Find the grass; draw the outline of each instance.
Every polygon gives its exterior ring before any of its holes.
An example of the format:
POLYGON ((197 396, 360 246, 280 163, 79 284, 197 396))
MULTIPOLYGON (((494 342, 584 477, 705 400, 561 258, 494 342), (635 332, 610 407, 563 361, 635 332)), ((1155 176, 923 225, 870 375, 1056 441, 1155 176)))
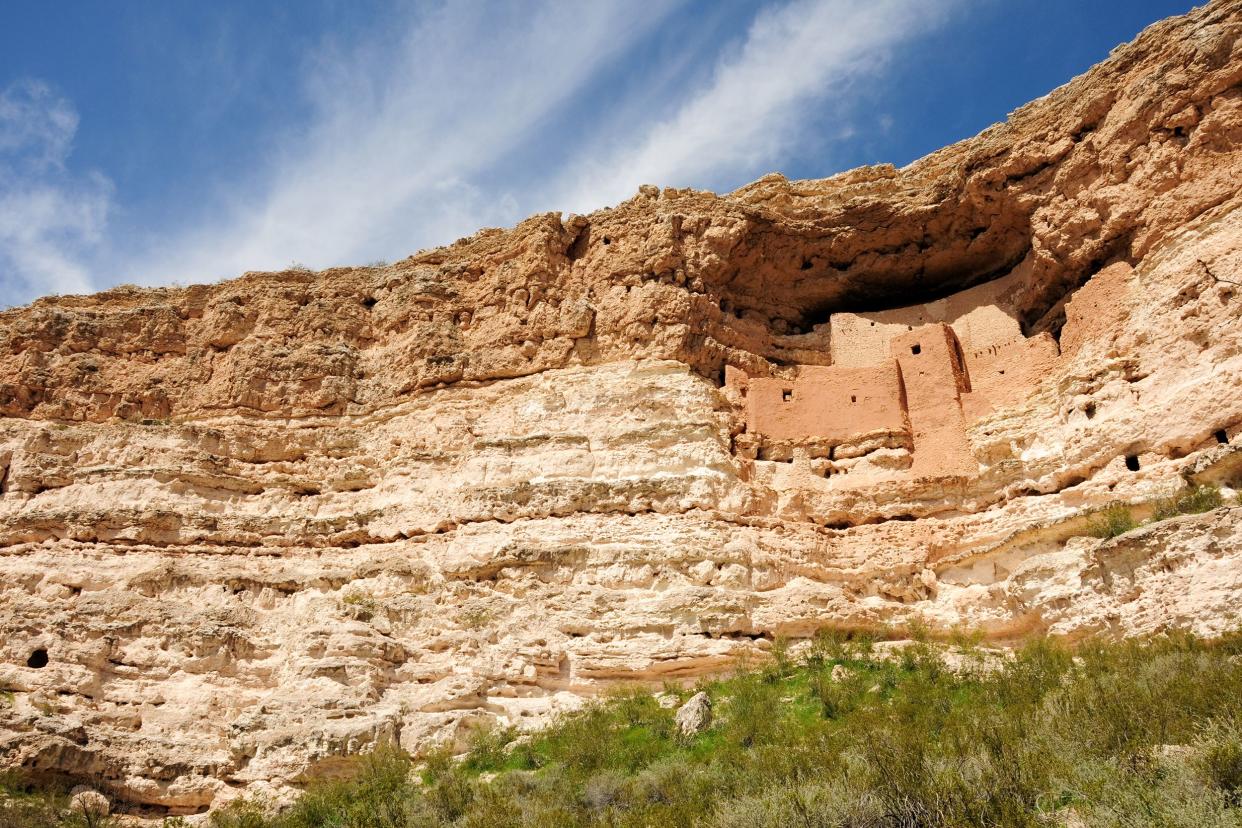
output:
POLYGON ((990 669, 947 670, 935 644, 914 643, 890 658, 880 658, 863 643, 825 637, 797 660, 786 654, 723 679, 676 691, 683 700, 700 688, 712 697, 715 722, 709 730, 687 740, 674 728, 675 709, 662 708, 646 689, 620 690, 524 739, 507 730, 480 730, 464 761, 436 752, 421 767, 393 752, 360 758, 353 779, 313 784, 295 806, 272 816, 256 803, 240 803, 213 816, 212 828, 337 828, 639 826, 866 828, 909 826, 1056 826, 1077 818, 1091 826, 1242 827, 1242 637, 1210 642, 1172 634, 1147 641, 1084 642, 1072 651, 1049 641, 1034 641, 990 669))
MULTIPOLYGON (((1198 514, 1210 511, 1223 505, 1224 499, 1218 487, 1213 485, 1193 485, 1181 491, 1155 501, 1153 513, 1147 524, 1155 523, 1182 515, 1198 514)), ((1094 512, 1089 516, 1086 528, 1088 535, 1104 539, 1114 538, 1143 525, 1135 519, 1129 506, 1123 502, 1115 501, 1094 512)))

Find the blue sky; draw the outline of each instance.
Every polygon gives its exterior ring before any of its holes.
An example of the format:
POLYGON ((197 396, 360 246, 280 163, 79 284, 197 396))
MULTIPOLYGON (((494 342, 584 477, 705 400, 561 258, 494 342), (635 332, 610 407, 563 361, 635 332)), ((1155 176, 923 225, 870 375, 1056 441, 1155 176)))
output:
POLYGON ((626 199, 644 182, 727 192, 773 169, 793 178, 821 177, 865 163, 891 162, 899 166, 1004 119, 1009 111, 1078 75, 1155 20, 1188 11, 1193 3, 1168 0, 663 0, 385 2, 381 0, 45 2, 0 1, 0 308, 45 294, 85 292, 123 283, 158 284, 211 280, 300 262, 312 267, 394 260, 490 226, 507 226, 536 211, 585 212, 626 199))

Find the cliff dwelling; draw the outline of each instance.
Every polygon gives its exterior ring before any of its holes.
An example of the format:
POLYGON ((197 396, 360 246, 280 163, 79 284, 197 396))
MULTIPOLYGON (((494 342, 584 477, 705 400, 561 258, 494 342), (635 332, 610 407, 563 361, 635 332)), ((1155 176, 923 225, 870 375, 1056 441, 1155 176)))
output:
POLYGON ((966 425, 1030 393, 1063 355, 1076 351, 1086 341, 1106 333, 1125 298, 1130 267, 1122 265, 1105 268, 1074 293, 1066 306, 1062 343, 1047 331, 1025 337, 1021 326, 1022 310, 1016 299, 1021 278, 1018 272, 932 302, 885 310, 834 313, 816 330, 827 351, 814 355, 815 363, 775 367, 770 376, 752 376, 732 364, 725 369, 725 388, 741 410, 744 424, 733 445, 741 458, 763 462, 800 463, 838 487, 855 487, 886 478, 972 475, 978 467, 966 437, 966 425))

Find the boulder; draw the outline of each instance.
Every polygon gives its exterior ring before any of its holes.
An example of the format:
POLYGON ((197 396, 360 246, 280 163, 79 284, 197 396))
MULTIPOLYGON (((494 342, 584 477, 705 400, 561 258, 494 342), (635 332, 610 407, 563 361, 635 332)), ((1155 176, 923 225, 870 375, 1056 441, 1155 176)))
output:
POLYGON ((70 811, 92 817, 105 817, 109 815, 111 810, 111 803, 107 797, 95 790, 85 786, 76 786, 71 790, 70 811))
POLYGON ((712 722, 711 701, 706 692, 699 692, 693 696, 677 711, 675 719, 679 732, 684 736, 693 736, 704 731, 710 727, 712 722))

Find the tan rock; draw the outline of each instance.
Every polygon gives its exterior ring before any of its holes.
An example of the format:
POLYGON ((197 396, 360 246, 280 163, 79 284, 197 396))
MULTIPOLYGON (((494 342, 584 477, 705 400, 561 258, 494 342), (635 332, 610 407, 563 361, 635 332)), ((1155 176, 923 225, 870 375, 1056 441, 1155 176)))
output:
POLYGON ((678 710, 675 717, 675 722, 679 732, 682 736, 689 737, 696 735, 710 728, 712 721, 712 703, 706 692, 698 692, 683 704, 678 710))
POLYGON ((75 786, 70 792, 70 799, 69 806, 71 811, 77 812, 89 817, 98 818, 107 817, 111 810, 111 804, 107 797, 92 789, 82 786, 75 786))
POLYGON ((679 699, 674 695, 670 693, 660 693, 655 696, 658 706, 664 709, 669 709, 678 708, 680 705, 679 699))

